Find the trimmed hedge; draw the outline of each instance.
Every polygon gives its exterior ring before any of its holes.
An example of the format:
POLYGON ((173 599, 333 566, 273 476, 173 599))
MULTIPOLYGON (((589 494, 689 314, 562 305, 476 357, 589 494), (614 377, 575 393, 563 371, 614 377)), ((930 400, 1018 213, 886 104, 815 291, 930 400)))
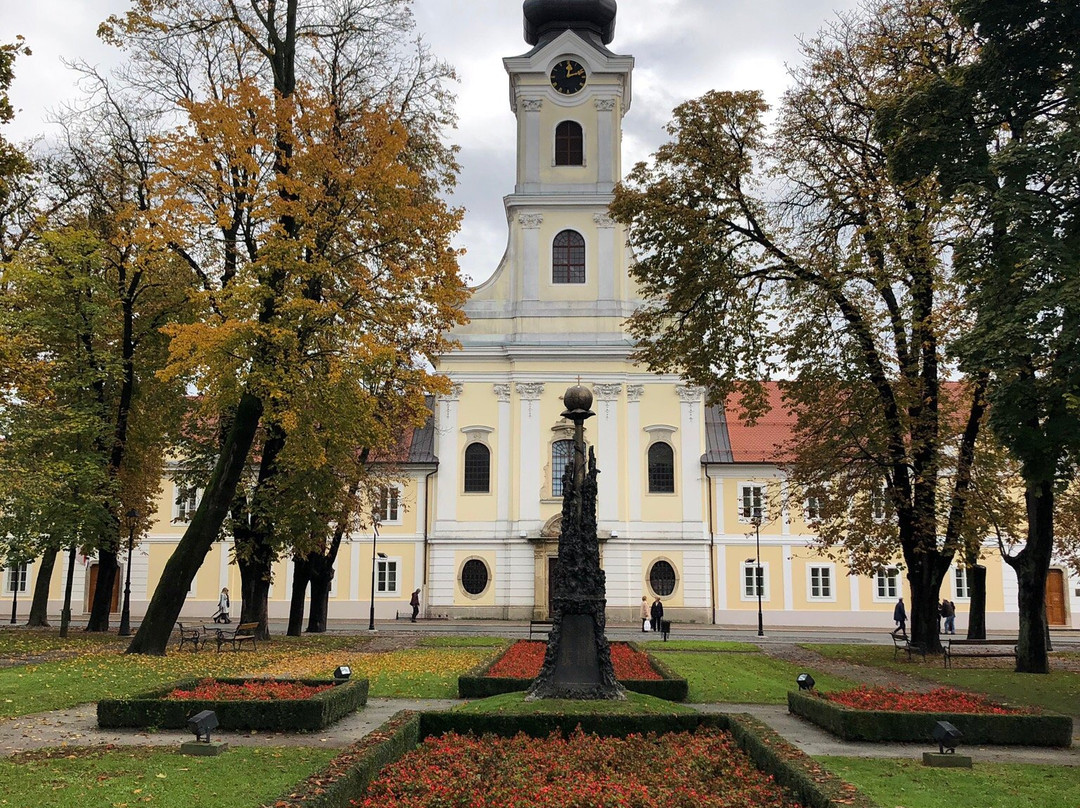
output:
MULTIPOLYGON (((491 661, 480 665, 463 675, 459 676, 459 698, 478 699, 503 694, 528 690, 534 679, 502 677, 488 677, 487 673, 513 646, 511 645, 491 661)), ((689 692, 687 680, 673 671, 661 661, 644 651, 631 641, 628 645, 635 650, 646 655, 652 668, 663 678, 659 680, 619 680, 627 690, 671 701, 686 701, 689 692)))
POLYGON ((403 711, 351 749, 334 760, 326 770, 311 777, 293 792, 274 803, 275 808, 345 808, 351 799, 357 799, 382 767, 394 762, 426 737, 448 732, 512 736, 521 731, 532 737, 545 737, 557 729, 567 736, 579 725, 585 731, 608 737, 639 733, 691 732, 702 726, 728 731, 758 767, 791 792, 807 808, 877 808, 876 804, 855 788, 821 767, 806 755, 760 722, 747 715, 621 716, 567 716, 554 714, 519 717, 467 714, 448 711, 413 713, 403 711))
POLYGON ((792 691, 788 693, 789 710, 845 740, 876 742, 932 742, 932 731, 937 721, 949 721, 961 731, 964 745, 988 744, 1069 747, 1072 740, 1072 721, 1071 717, 1050 713, 1009 715, 855 710, 815 695, 792 691))
MULTIPOLYGON (((220 728, 228 730, 288 730, 315 731, 327 727, 366 704, 369 686, 368 679, 351 679, 303 700, 246 701, 166 700, 166 695, 178 688, 193 688, 200 680, 192 679, 174 683, 166 687, 124 699, 108 699, 99 701, 97 706, 98 726, 104 728, 133 727, 149 727, 169 729, 186 728, 188 718, 198 712, 209 709, 217 714, 220 728)), ((334 684, 331 680, 302 679, 293 681, 308 685, 334 684)), ((241 684, 252 680, 220 678, 214 681, 230 684, 241 684)))

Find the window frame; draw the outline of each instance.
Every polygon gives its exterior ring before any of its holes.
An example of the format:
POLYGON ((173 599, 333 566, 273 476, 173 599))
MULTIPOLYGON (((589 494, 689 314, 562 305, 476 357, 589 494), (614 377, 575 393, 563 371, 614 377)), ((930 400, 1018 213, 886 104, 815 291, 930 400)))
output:
POLYGON ((478 556, 470 556, 462 561, 457 572, 457 584, 464 596, 471 599, 478 599, 484 597, 490 590, 494 581, 494 577, 490 565, 487 560, 478 556), (470 563, 475 561, 482 565, 486 574, 486 579, 485 586, 477 593, 472 593, 467 590, 464 584, 464 574, 466 566, 470 563))
POLYGON ((196 486, 189 486, 183 487, 178 483, 174 481, 174 495, 173 499, 172 524, 186 524, 190 522, 193 515, 201 503, 203 489, 196 486))
POLYGON ((578 231, 568 228, 560 231, 552 240, 551 255, 551 284, 559 286, 578 286, 587 283, 587 243, 583 235, 578 231), (580 244, 559 244, 560 239, 565 236, 569 241, 573 236, 580 240, 580 244), (558 250, 565 250, 565 260, 560 260, 558 250), (570 251, 580 251, 580 264, 574 260, 578 255, 570 251), (565 279, 560 279, 560 272, 565 269, 565 279))
POLYGON ((959 565, 954 567, 953 580, 953 598, 958 601, 969 602, 971 597, 971 587, 967 568, 959 565))
POLYGON ((884 486, 879 484, 875 486, 871 489, 869 502, 871 519, 877 523, 884 522, 888 515, 887 502, 887 498, 884 486))
POLYGON ((554 136, 554 144, 553 165, 557 167, 585 167, 585 146, 584 127, 580 122, 570 119, 564 119, 555 125, 554 136), (560 149, 564 146, 565 163, 560 161, 560 149), (568 131, 564 134, 559 132, 564 126, 568 131), (577 162, 572 161, 576 156, 577 162), (576 129, 576 143, 574 136, 576 129), (573 151, 576 144, 577 151, 573 151))
POLYGON ((467 494, 491 494, 491 463, 492 453, 487 444, 479 440, 472 440, 465 448, 462 460, 462 493, 467 494), (486 463, 484 470, 484 489, 469 487, 469 458, 471 450, 475 455, 476 447, 484 451, 486 463))
POLYGON ((900 571, 897 566, 889 565, 876 570, 874 574, 874 585, 873 598, 875 602, 894 602, 902 596, 902 584, 900 578, 900 571), (882 594, 882 582, 886 583, 886 592, 882 594), (891 595, 889 590, 891 586, 891 595))
POLYGON ((656 440, 649 445, 646 452, 646 463, 647 493, 652 494, 676 494, 676 464, 674 447, 667 440, 656 440), (653 457, 652 457, 654 449, 666 449, 670 457, 670 488, 654 488, 653 457))
POLYGON ((563 496, 563 483, 562 476, 565 471, 565 467, 573 460, 574 452, 574 440, 562 438, 551 442, 550 455, 551 470, 550 489, 552 499, 561 499, 563 496), (565 445, 569 448, 569 453, 567 457, 567 461, 562 464, 561 468, 558 468, 555 454, 556 446, 565 445))
POLYGON ((808 495, 805 499, 803 505, 803 513, 804 521, 808 523, 821 520, 821 497, 816 495, 808 495))
POLYGON ((671 597, 678 591, 679 583, 679 575, 678 570, 674 562, 670 559, 666 557, 658 557, 651 560, 649 564, 646 576, 646 584, 650 593, 654 596, 662 599, 671 597), (660 593, 653 585, 653 571, 660 563, 664 563, 671 569, 673 578, 671 591, 665 594, 660 593))
POLYGON ((16 593, 20 594, 26 594, 30 588, 32 562, 22 562, 12 565, 4 565, 3 570, 3 594, 11 595, 16 593))
MULTIPOLYGON (((836 582, 835 565, 830 563, 814 563, 807 566, 807 600, 811 602, 835 602, 837 597, 836 592, 836 582), (814 594, 814 572, 824 573, 826 593, 814 594)), ((822 578, 819 574, 819 589, 821 589, 822 578)))
POLYGON ((763 524, 767 519, 767 487, 764 483, 746 482, 740 482, 738 490, 738 522, 745 524, 753 524, 755 518, 753 511, 755 506, 751 503, 749 515, 746 511, 745 504, 747 490, 759 489, 759 503, 756 507, 759 512, 756 518, 763 524))
POLYGON ((375 590, 376 597, 395 597, 401 595, 401 558, 388 556, 387 558, 376 558, 375 579, 376 583, 375 590), (392 569, 393 588, 387 588, 385 584, 391 577, 392 569))
POLYGON ((403 487, 397 483, 389 483, 379 487, 378 500, 375 507, 375 514, 380 525, 402 525, 403 497, 403 487), (390 508, 395 502, 397 507, 390 508), (385 498, 386 507, 382 506, 385 498))
MULTIPOLYGON (((740 589, 741 602, 756 602, 758 598, 756 594, 748 590, 748 572, 759 566, 761 568, 760 581, 762 593, 761 598, 763 603, 771 600, 769 565, 768 561, 762 561, 759 565, 754 561, 742 561, 741 566, 740 589)), ((755 577, 751 574, 751 580, 755 577)))

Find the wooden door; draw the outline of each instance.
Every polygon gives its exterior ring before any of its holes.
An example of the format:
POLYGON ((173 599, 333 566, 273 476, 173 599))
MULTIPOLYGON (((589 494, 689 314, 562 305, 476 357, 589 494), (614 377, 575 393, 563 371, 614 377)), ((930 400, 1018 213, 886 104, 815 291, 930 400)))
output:
POLYGON ((553 602, 554 590, 554 581, 559 562, 558 557, 548 557, 547 562, 547 607, 548 611, 547 618, 550 619, 554 612, 553 602))
MULTIPOLYGON (((91 608, 96 591, 98 578, 99 564, 92 564, 89 570, 89 582, 87 600, 87 612, 91 608)), ((119 602, 121 582, 120 569, 114 577, 114 583, 110 607, 110 612, 115 613, 119 611, 119 602)))
POLYGON ((1059 569, 1052 569, 1048 572, 1046 592, 1046 606, 1047 622, 1052 626, 1061 626, 1066 624, 1064 580, 1063 570, 1059 569))

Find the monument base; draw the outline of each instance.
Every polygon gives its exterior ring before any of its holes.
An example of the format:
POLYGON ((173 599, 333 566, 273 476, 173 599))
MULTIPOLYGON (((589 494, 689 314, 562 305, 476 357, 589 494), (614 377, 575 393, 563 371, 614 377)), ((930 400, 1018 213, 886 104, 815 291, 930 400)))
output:
POLYGON ((945 753, 923 752, 923 764, 927 766, 949 768, 972 768, 972 757, 953 753, 945 753))
POLYGON ((228 750, 229 746, 228 742, 222 741, 188 741, 182 743, 180 748, 181 754, 195 756, 216 756, 228 750))

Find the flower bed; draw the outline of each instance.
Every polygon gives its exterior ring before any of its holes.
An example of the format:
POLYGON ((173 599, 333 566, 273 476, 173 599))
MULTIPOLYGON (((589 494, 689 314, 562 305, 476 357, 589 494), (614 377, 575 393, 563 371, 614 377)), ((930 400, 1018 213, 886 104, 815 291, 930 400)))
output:
POLYGON ((937 721, 949 721, 961 731, 963 744, 997 744, 1043 746, 1071 746, 1073 720, 1066 716, 1046 713, 994 703, 984 697, 944 688, 928 693, 907 693, 882 689, 861 689, 831 694, 788 692, 789 710, 846 740, 880 742, 931 742, 933 729, 937 721))
POLYGON ((426 739, 423 745, 386 769, 369 786, 364 797, 356 803, 362 808, 422 808, 438 805, 562 808, 567 805, 622 804, 651 808, 718 803, 788 808, 797 804, 769 776, 758 771, 728 733, 713 729, 700 729, 694 733, 630 735, 625 738, 599 738, 576 730, 567 739, 556 733, 539 740, 520 734, 512 738, 464 736, 453 733, 426 739), (483 782, 482 797, 476 792, 478 782, 483 782))
POLYGON ((258 679, 247 680, 240 683, 233 683, 212 679, 202 679, 192 687, 186 688, 178 687, 164 697, 168 700, 183 701, 256 701, 303 700, 334 687, 334 683, 316 684, 307 684, 297 681, 266 680, 258 679))
MULTIPOLYGON (((466 675, 459 677, 459 695, 463 698, 483 698, 504 693, 526 690, 540 671, 546 647, 545 642, 521 640, 514 643, 491 663, 480 667, 466 675)), ((689 691, 686 681, 653 657, 629 643, 610 643, 612 662, 616 677, 627 689, 673 701, 685 700, 689 691)))
POLYGON ((368 679, 352 679, 339 685, 326 680, 280 680, 214 679, 183 681, 126 699, 107 699, 98 702, 97 713, 99 727, 128 727, 187 728, 187 718, 207 708, 216 712, 221 729, 295 730, 312 731, 325 728, 367 703, 368 679), (289 696, 273 696, 270 700, 250 696, 276 692, 294 694, 289 696), (308 695, 297 699, 298 687, 308 690, 308 695), (177 697, 178 691, 189 697, 177 697), (232 695, 243 694, 239 699, 232 695))

